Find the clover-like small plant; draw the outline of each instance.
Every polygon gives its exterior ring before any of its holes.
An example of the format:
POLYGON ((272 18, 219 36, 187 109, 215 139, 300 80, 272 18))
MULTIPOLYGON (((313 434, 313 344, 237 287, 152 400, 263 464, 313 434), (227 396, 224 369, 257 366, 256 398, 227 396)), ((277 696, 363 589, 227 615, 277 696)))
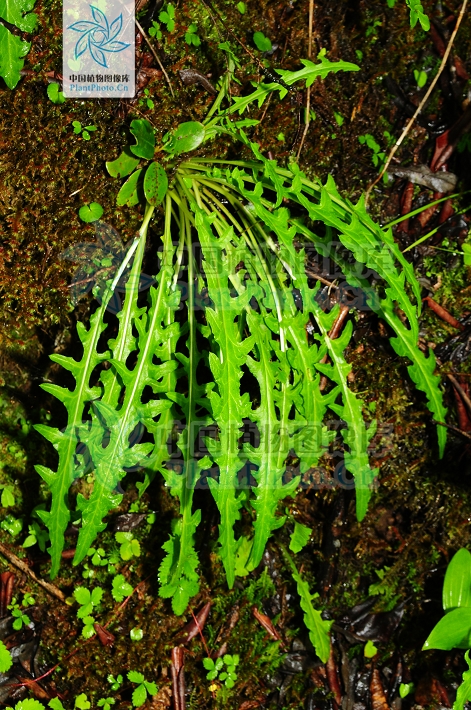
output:
POLYGON ((132 585, 128 583, 122 574, 118 574, 113 578, 112 585, 112 595, 115 601, 119 603, 123 601, 127 597, 131 595, 133 591, 132 585))
POLYGON ((149 29, 149 35, 158 39, 161 40, 163 35, 162 34, 160 23, 166 26, 166 30, 170 33, 174 32, 175 26, 175 7, 170 3, 168 3, 165 9, 162 10, 159 14, 159 22, 154 20, 151 27, 149 29))
POLYGON ((188 45, 192 45, 196 47, 201 45, 201 41, 197 33, 197 28, 196 24, 192 23, 188 26, 187 32, 186 30, 185 35, 185 41, 188 45))
MULTIPOLYGON (((24 626, 28 626, 30 623, 30 619, 27 614, 24 613, 16 599, 17 598, 13 598, 11 603, 7 608, 11 610, 11 614, 14 619, 12 626, 16 630, 20 630, 24 626)), ((34 598, 32 602, 34 604, 34 598)))
POLYGON ((239 664, 240 658, 238 654, 226 654, 221 658, 214 660, 208 657, 202 660, 204 667, 208 672, 206 676, 209 681, 218 680, 224 683, 227 688, 233 688, 237 679, 236 666, 239 664), (225 665, 225 670, 222 669, 225 665))
POLYGON ((139 557, 141 552, 139 541, 134 538, 132 532, 119 532, 115 534, 115 538, 118 543, 120 543, 120 554, 121 558, 125 561, 130 560, 134 556, 139 557))
POLYGON ((94 588, 91 593, 86 587, 76 587, 73 594, 80 606, 77 612, 77 618, 81 619, 84 625, 82 632, 82 636, 85 638, 89 638, 95 634, 94 624, 95 620, 92 614, 95 608, 100 604, 103 593, 103 589, 99 587, 94 588))
POLYGON ((166 25, 167 32, 173 32, 175 28, 175 8, 172 3, 168 3, 165 10, 162 10, 159 14, 159 19, 162 23, 166 25))
POLYGON ((111 710, 111 706, 115 704, 116 703, 116 699, 112 697, 108 697, 106 698, 102 698, 97 702, 97 706, 103 708, 103 710, 111 710))
POLYGON ((153 697, 157 692, 157 685, 153 682, 146 681, 144 675, 137 671, 129 671, 127 675, 129 681, 138 685, 134 690, 132 694, 132 703, 134 707, 141 707, 145 702, 148 694, 153 697))
POLYGON ((105 550, 102 548, 90 548, 88 552, 88 557, 91 557, 91 563, 95 566, 104 566, 108 565, 108 559, 105 550))
POLYGON ((123 676, 119 674, 116 678, 111 674, 107 675, 107 680, 110 685, 113 692, 116 692, 121 686, 123 682, 123 676))

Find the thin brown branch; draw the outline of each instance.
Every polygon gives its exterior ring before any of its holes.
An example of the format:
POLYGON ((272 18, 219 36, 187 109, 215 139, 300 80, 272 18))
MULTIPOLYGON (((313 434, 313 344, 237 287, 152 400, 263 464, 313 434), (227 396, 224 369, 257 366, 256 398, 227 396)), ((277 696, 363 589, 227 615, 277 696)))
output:
POLYGON ((471 414, 471 400, 460 384, 455 377, 451 374, 447 374, 447 377, 453 385, 460 395, 470 414, 471 414))
POLYGON ((137 20, 134 21, 139 31, 143 37, 164 75, 169 86, 172 95, 175 99, 175 96, 171 82, 169 77, 162 63, 150 41, 145 32, 137 20))
POLYGON ((345 321, 348 316, 349 312, 349 306, 345 305, 341 305, 339 313, 331 329, 328 334, 328 337, 332 340, 338 338, 343 327, 345 321))
POLYGON ((471 441, 471 434, 453 425, 448 424, 444 422, 436 422, 436 424, 443 426, 451 430, 467 439, 471 441))
MULTIPOLYGON (((349 307, 345 305, 341 305, 339 314, 336 319, 331 329, 328 334, 328 337, 332 340, 338 338, 343 328, 346 319, 349 313, 349 307)), ((320 391, 323 391, 327 385, 328 379, 325 375, 322 375, 319 386, 320 391)), ((328 355, 326 354, 320 361, 322 365, 328 361, 328 355)))
MULTIPOLYGON (((311 87, 307 87, 306 92, 305 122, 305 124, 297 154, 297 159, 299 159, 306 137, 310 123, 310 105, 311 87)), ((311 59, 312 53, 313 20, 314 12, 314 0, 310 0, 309 5, 309 27, 308 50, 308 59, 311 59)))
POLYGON ((309 269, 306 269, 306 274, 311 278, 313 278, 328 286, 333 289, 338 289, 338 286, 334 283, 329 281, 315 272, 309 269))
POLYGON ((409 133, 418 116, 422 111, 437 83, 440 76, 446 65, 454 41, 465 12, 468 0, 464 0, 453 31, 442 59, 440 66, 425 95, 419 104, 414 114, 398 139, 392 148, 388 157, 379 175, 369 186, 365 194, 365 203, 367 203, 370 194, 372 190, 378 183, 386 172, 390 164, 392 159, 400 146, 409 133))
POLYGON ((423 300, 423 302, 426 302, 430 309, 440 318, 455 328, 463 331, 464 327, 462 323, 452 316, 444 307, 439 304, 433 299, 427 296, 423 300))
POLYGON ((9 550, 7 546, 0 542, 0 553, 15 566, 34 580, 38 584, 44 588, 47 592, 58 599, 65 604, 65 596, 61 590, 53 584, 46 581, 36 576, 33 570, 22 560, 9 550))

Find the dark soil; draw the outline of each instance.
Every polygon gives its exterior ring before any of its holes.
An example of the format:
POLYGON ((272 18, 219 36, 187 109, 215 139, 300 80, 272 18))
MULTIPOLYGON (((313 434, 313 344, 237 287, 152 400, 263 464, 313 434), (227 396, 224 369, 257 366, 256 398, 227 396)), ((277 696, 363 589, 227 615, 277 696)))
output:
MULTIPOLYGON (((228 591, 216 546, 218 516, 208 491, 197 491, 195 505, 203 511, 197 542, 201 563, 201 592, 191 603, 195 613, 211 601, 211 612, 202 634, 209 650, 241 655, 235 688, 211 687, 201 661, 207 654, 199 634, 185 646, 186 708, 375 710, 450 707, 465 665, 462 651, 422 652, 423 643, 442 613, 441 589, 447 563, 456 550, 471 543, 470 441, 451 431, 444 460, 438 458, 435 430, 423 399, 408 378, 406 367, 389 346, 388 333, 372 312, 354 312, 355 331, 348 357, 353 366, 351 387, 360 393, 380 425, 370 453, 381 474, 364 522, 356 522, 352 486, 338 484, 332 462, 324 462, 331 478, 321 481, 314 471, 296 498, 284 501, 287 523, 271 539, 259 569, 237 579, 235 590, 228 591), (333 655, 326 668, 316 656, 309 641, 295 587, 279 546, 288 543, 295 519, 314 530, 310 542, 295 558, 327 618, 333 619, 333 655), (269 635, 253 614, 254 606, 272 620, 282 642, 269 635), (414 682, 416 690, 401 701, 399 683, 414 682), (378 648, 373 660, 363 654, 368 639, 378 648)), ((54 465, 54 450, 31 426, 41 421, 61 428, 65 423, 63 406, 39 388, 43 381, 63 382, 64 374, 47 356, 53 352, 73 355, 80 348, 74 328, 95 306, 91 296, 72 309, 67 286, 75 268, 59 258, 66 246, 93 238, 94 229, 78 220, 78 208, 93 200, 104 206, 104 217, 127 241, 140 224, 142 209, 115 206, 117 182, 106 174, 104 162, 115 158, 128 140, 131 118, 147 117, 161 135, 182 121, 202 118, 213 98, 200 86, 182 86, 177 71, 194 67, 215 81, 226 69, 218 43, 236 35, 254 52, 252 33, 261 30, 278 47, 268 59, 273 68, 296 69, 307 54, 308 0, 249 0, 242 16, 233 1, 216 0, 223 25, 201 0, 176 1, 176 28, 156 46, 177 95, 174 100, 161 73, 150 78, 145 68, 158 68, 144 41, 138 42, 136 66, 140 68, 136 101, 70 100, 57 107, 47 97, 48 72, 61 72, 61 4, 55 0, 38 0, 39 27, 25 64, 26 74, 13 92, 0 86, 0 484, 12 486, 16 505, 1 509, 0 543, 23 559, 39 578, 48 579, 49 557, 38 545, 23 549, 34 506, 48 501, 48 492, 33 465, 54 465), (72 120, 99 127, 88 143, 72 132, 72 120), (190 22, 196 22, 202 45, 190 48, 183 37, 190 22), (14 530, 10 516, 21 521, 22 531, 14 530), (145 88, 155 105, 147 107, 145 88)), ((68 709, 78 694, 86 693, 94 709, 100 698, 115 698, 115 708, 131 707, 132 686, 125 675, 135 669, 159 687, 145 707, 159 710, 173 706, 171 650, 192 613, 176 617, 169 602, 158 598, 157 570, 177 507, 161 480, 154 480, 140 500, 135 485, 140 473, 130 473, 122 483, 126 495, 97 542, 109 556, 117 547, 113 533, 123 513, 156 513, 154 523, 143 519, 133 530, 143 554, 116 566, 136 590, 124 607, 112 600, 109 569, 88 563, 74 568, 66 558, 54 583, 67 599, 62 603, 0 555, 0 572, 14 572, 14 597, 33 592, 35 603, 26 612, 33 624, 14 633, 6 607, 0 620, 0 638, 20 654, 9 676, 0 676, 0 701, 7 705, 29 696, 45 702, 58 694, 68 709), (113 645, 102 645, 97 636, 84 641, 72 594, 75 586, 92 582, 107 590, 95 619, 115 636, 113 645), (114 691, 106 677, 123 675, 123 685, 114 691), (130 631, 142 628, 143 640, 130 641, 130 631)), ((385 0, 315 0, 314 54, 325 47, 329 59, 359 63, 360 72, 335 74, 312 86, 311 105, 315 113, 299 161, 304 172, 324 179, 331 174, 343 195, 355 201, 378 174, 373 151, 358 138, 370 133, 385 154, 425 92, 417 86, 414 70, 433 75, 439 65, 438 45, 430 33, 409 26, 409 10, 401 0, 391 9, 385 0)), ((464 132, 446 167, 459 177, 454 216, 430 239, 408 252, 424 290, 466 326, 462 333, 426 307, 421 322, 421 344, 437 352, 448 409, 447 423, 471 431, 462 403, 446 376, 452 372, 466 390, 470 375, 471 295, 470 268, 464 264, 460 246, 467 240, 470 142, 464 132)), ((458 32, 451 59, 422 115, 397 154, 400 165, 430 165, 436 137, 452 126, 469 107, 471 62, 471 25, 467 16, 458 32)), ((282 165, 299 146, 299 104, 273 97, 268 110, 252 108, 251 117, 264 119, 251 136, 282 165)), ((406 180, 394 178, 375 187, 369 205, 372 216, 383 223, 399 217, 406 180)), ((460 2, 424 3, 445 45, 455 22, 460 2)), ((395 228, 396 241, 404 249, 439 224, 439 208, 426 224, 416 218, 395 228)), ((260 78, 259 68, 239 46, 241 94, 260 78)), ((147 269, 152 274, 152 249, 163 225, 158 215, 152 223, 147 269)), ((434 191, 415 185, 413 208, 431 202, 434 191)), ((150 0, 138 15, 147 29, 154 6, 150 0)), ((0 578, 0 599, 9 601, 7 577, 0 578)), ((218 143, 219 159, 233 154, 233 146, 218 143)), ((73 484, 72 494, 86 490, 86 478, 73 484)), ((245 512, 239 530, 250 527, 250 515, 245 512)))

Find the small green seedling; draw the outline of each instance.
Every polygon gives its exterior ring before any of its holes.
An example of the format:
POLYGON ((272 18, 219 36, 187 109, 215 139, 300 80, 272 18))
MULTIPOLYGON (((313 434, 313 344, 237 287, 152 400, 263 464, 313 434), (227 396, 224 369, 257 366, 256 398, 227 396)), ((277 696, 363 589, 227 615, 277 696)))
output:
POLYGON ((418 20, 424 32, 430 30, 430 21, 428 17, 424 12, 424 9, 422 5, 420 0, 406 0, 406 3, 410 10, 410 27, 414 28, 418 20))
POLYGON ((382 26, 382 24, 381 20, 375 20, 372 24, 367 27, 366 32, 366 38, 371 37, 372 37, 371 41, 373 42, 377 40, 377 37, 376 28, 382 26))
POLYGON ((163 35, 162 36, 162 31, 161 31, 159 22, 155 20, 152 21, 152 25, 148 30, 148 34, 152 37, 158 39, 156 40, 161 40, 163 35))
POLYGON ((94 549, 96 548, 89 548, 87 555, 92 558, 91 561, 94 566, 105 566, 108 564, 108 560, 106 556, 105 550, 102 548, 94 549))
POLYGON ((100 587, 95 587, 90 593, 90 590, 84 587, 76 587, 73 593, 74 597, 80 606, 77 612, 77 618, 82 619, 92 613, 93 609, 99 605, 101 601, 103 593, 103 589, 100 587))
POLYGON ((83 562, 82 578, 85 579, 92 579, 95 575, 96 572, 94 568, 90 567, 87 562, 83 562))
POLYGON ((116 704, 116 699, 112 697, 108 697, 106 698, 102 698, 98 701, 97 706, 103 708, 103 710, 110 710, 112 705, 116 704))
POLYGON ((6 673, 11 667, 13 663, 10 652, 9 652, 4 643, 0 640, 0 673, 6 673))
POLYGON ((5 508, 14 506, 15 504, 14 489, 13 485, 4 484, 0 484, 0 489, 3 489, 0 500, 1 506, 5 508))
POLYGON ((246 4, 243 2, 239 2, 236 6, 237 9, 242 15, 246 13, 246 4))
POLYGON ((169 33, 173 32, 175 28, 175 7, 170 3, 168 3, 166 9, 159 13, 159 21, 166 25, 166 28, 169 33))
POLYGON ((130 630, 130 639, 133 641, 138 641, 142 640, 144 634, 142 629, 136 627, 130 630))
POLYGON ((196 47, 201 45, 201 41, 197 34, 197 26, 193 23, 189 25, 189 26, 185 34, 185 41, 188 45, 192 45, 196 47))
POLYGON ((378 650, 377 648, 371 640, 368 640, 364 648, 364 657, 370 659, 377 655, 378 650))
POLYGON ((129 681, 133 683, 137 683, 138 687, 133 691, 132 698, 132 703, 134 707, 141 707, 145 702, 148 694, 153 697, 157 692, 157 687, 155 683, 146 681, 142 673, 135 671, 129 671, 127 675, 129 681))
POLYGON ((373 151, 372 160, 374 166, 377 167, 379 166, 380 162, 384 161, 385 157, 385 153, 381 151, 380 145, 376 141, 373 135, 367 133, 358 137, 360 144, 365 145, 373 151))
POLYGON ((0 527, 7 532, 13 537, 14 537, 20 533, 22 529, 22 521, 14 516, 10 514, 5 517, 0 524, 0 527))
POLYGON ((414 77, 416 81, 418 88, 423 88, 427 82, 427 73, 424 71, 414 70, 414 77))
POLYGON ((408 695, 414 691, 415 687, 413 683, 401 683, 399 687, 399 694, 401 698, 402 699, 406 698, 408 695))
POLYGON ((272 41, 261 32, 255 32, 253 36, 253 41, 255 45, 259 51, 264 52, 270 52, 272 48, 272 41))
POLYGON ((132 585, 127 582, 122 574, 118 574, 113 578, 112 585, 112 595, 115 601, 119 603, 123 601, 127 597, 131 595, 133 591, 132 585))
POLYGON ((147 106, 147 108, 151 110, 154 109, 155 103, 154 105, 154 101, 150 98, 150 93, 147 87, 144 91, 145 99, 144 98, 139 101, 140 105, 141 105, 145 102, 147 106))
POLYGON ((74 706, 76 708, 78 708, 78 710, 88 710, 91 706, 91 704, 87 697, 88 696, 84 693, 81 694, 77 696, 76 695, 74 706))
POLYGON ((123 682, 123 675, 118 675, 115 679, 113 675, 109 674, 107 677, 108 684, 109 682, 111 686, 111 691, 116 692, 121 686, 123 682))
MULTIPOLYGON (((374 166, 380 169, 384 163, 386 159, 386 153, 382 151, 380 145, 376 141, 374 137, 370 134, 366 134, 358 137, 360 144, 365 145, 373 151, 371 158, 374 166)), ((385 131, 384 136, 389 143, 391 137, 389 132, 385 131)), ((386 185, 388 181, 387 172, 383 177, 383 181, 386 185)))
POLYGON ((77 587, 74 591, 74 597, 80 606, 77 612, 77 617, 82 620, 84 626, 82 630, 82 636, 85 638, 90 638, 96 633, 94 628, 95 618, 91 615, 95 607, 96 607, 100 604, 103 593, 103 589, 99 587, 94 588, 91 593, 88 589, 82 587, 77 587))
POLYGON ((49 539, 49 534, 47 530, 42 530, 38 522, 34 521, 28 528, 28 535, 25 540, 22 546, 24 548, 32 547, 33 545, 38 544, 41 551, 44 552, 46 549, 46 544, 49 539))
POLYGON ((75 120, 72 123, 74 134, 78 135, 81 134, 83 139, 87 141, 91 139, 90 132, 97 131, 97 126, 91 125, 83 127, 81 123, 75 120))
POLYGON ((161 40, 163 35, 162 34, 160 23, 164 24, 168 32, 171 33, 175 30, 175 10, 174 6, 170 3, 168 3, 166 9, 161 11, 159 14, 159 22, 154 19, 152 25, 148 31, 150 36, 156 38, 157 40, 161 40))
POLYGON ((66 100, 66 99, 62 91, 60 91, 60 85, 57 83, 50 83, 47 88, 47 95, 51 102, 57 105, 63 104, 66 100))
POLYGON ((140 556, 140 546, 139 541, 135 540, 131 532, 119 532, 115 534, 115 538, 118 543, 120 543, 120 555, 123 560, 126 561, 130 559, 134 556, 140 556))
POLYGON ((83 205, 79 210, 79 217, 83 222, 88 223, 94 222, 99 220, 103 214, 103 207, 99 203, 93 202, 88 204, 83 205))
POLYGON ((239 663, 240 658, 238 654, 226 654, 222 657, 215 660, 208 658, 203 659, 203 663, 204 667, 208 672, 206 676, 208 680, 218 680, 224 683, 227 688, 233 688, 237 679, 236 667, 239 663), (226 666, 226 670, 222 670, 224 665, 226 666))
POLYGON ((64 707, 59 697, 54 697, 56 698, 52 698, 49 702, 47 706, 52 708, 52 710, 64 710, 64 707))
POLYGON ((23 626, 28 626, 30 623, 30 619, 17 604, 13 605, 12 603, 8 608, 12 610, 11 613, 12 617, 15 619, 12 625, 14 630, 20 630, 23 626))
POLYGON ((29 606, 33 606, 36 602, 34 597, 30 592, 29 594, 28 592, 24 594, 22 602, 22 606, 24 607, 29 606))
POLYGON ((84 625, 82 629, 82 636, 87 639, 95 635, 95 630, 94 626, 95 622, 95 618, 92 616, 85 616, 82 620, 84 625))

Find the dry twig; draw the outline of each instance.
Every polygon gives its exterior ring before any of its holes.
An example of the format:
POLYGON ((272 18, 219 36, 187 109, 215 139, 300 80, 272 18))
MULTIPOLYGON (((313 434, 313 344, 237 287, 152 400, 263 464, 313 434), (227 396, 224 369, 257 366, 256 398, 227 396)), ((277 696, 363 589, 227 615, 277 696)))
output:
POLYGON ((63 603, 65 603, 65 596, 61 590, 53 584, 45 581, 42 579, 37 577, 33 570, 22 560, 19 558, 2 543, 0 543, 0 553, 15 566, 34 580, 38 584, 44 588, 47 592, 58 599, 63 603))
POLYGON ((471 400, 460 384, 454 376, 450 374, 446 374, 448 378, 460 395, 470 414, 471 414, 471 400))
POLYGON ((172 96, 175 97, 172 85, 169 77, 161 61, 151 43, 144 30, 136 19, 135 23, 139 31, 143 37, 164 75, 169 86, 172 96))
MULTIPOLYGON (((305 124, 299 147, 297 154, 297 159, 299 159, 310 124, 310 97, 311 87, 307 87, 306 92, 305 124)), ((308 58, 310 61, 312 54, 313 19, 314 11, 314 0, 310 0, 309 5, 309 28, 308 51, 308 58)))
POLYGON ((444 422, 436 422, 437 424, 445 427, 451 430, 469 440, 471 440, 471 434, 459 428, 444 422))
POLYGON ((446 65, 452 46, 465 12, 468 0, 464 0, 454 29, 452 33, 437 73, 411 119, 403 131, 401 135, 392 148, 388 157, 379 175, 371 184, 368 188, 365 194, 365 203, 367 204, 369 196, 372 190, 382 178, 397 150, 409 133, 418 116, 421 112, 428 100, 439 79, 442 72, 446 65))

